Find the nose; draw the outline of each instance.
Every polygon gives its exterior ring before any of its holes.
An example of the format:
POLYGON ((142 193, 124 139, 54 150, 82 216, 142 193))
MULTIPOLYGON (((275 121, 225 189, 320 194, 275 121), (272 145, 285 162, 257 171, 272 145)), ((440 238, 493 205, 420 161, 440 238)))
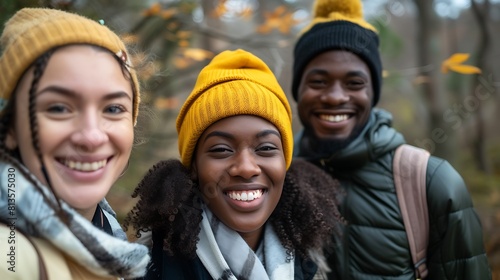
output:
POLYGON ((71 142, 75 145, 80 149, 87 152, 94 150, 108 141, 109 139, 105 129, 105 125, 98 115, 94 113, 87 113, 86 115, 81 117, 76 124, 74 128, 75 130, 71 137, 71 142))
POLYGON ((261 174, 261 169, 253 152, 253 151, 246 150, 240 152, 234 157, 234 161, 229 168, 228 172, 230 176, 241 177, 247 180, 253 178, 251 177, 257 176, 261 174))
POLYGON ((336 82, 330 87, 329 87, 325 93, 321 95, 321 101, 332 105, 338 105, 343 104, 349 101, 349 95, 343 87, 340 82, 336 82))

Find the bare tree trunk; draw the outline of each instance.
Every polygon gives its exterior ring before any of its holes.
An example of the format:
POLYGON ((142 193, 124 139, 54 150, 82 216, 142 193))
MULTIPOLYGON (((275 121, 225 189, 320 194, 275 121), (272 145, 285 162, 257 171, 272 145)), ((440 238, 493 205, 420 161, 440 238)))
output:
POLYGON ((424 78, 425 82, 419 86, 429 109, 429 138, 418 146, 422 146, 437 156, 442 157, 451 161, 453 145, 449 143, 454 138, 450 137, 451 130, 445 123, 443 118, 444 104, 444 96, 439 86, 439 70, 438 63, 439 59, 432 50, 432 43, 438 40, 439 22, 433 8, 433 1, 425 0, 414 0, 418 11, 417 24, 419 28, 417 39, 417 50, 418 64, 421 66, 419 76, 424 78))
MULTIPOLYGON (((476 132, 474 137, 472 150, 474 159, 478 170, 488 173, 491 173, 491 169, 488 163, 486 155, 485 146, 486 135, 485 134, 485 118, 482 103, 484 100, 478 100, 475 94, 480 90, 484 90, 480 83, 479 75, 475 75, 472 85, 471 96, 473 100, 477 100, 477 106, 475 117, 475 126, 476 132)), ((477 67, 484 70, 487 63, 485 60, 491 41, 490 35, 488 31, 489 12, 490 6, 489 0, 485 0, 481 8, 476 1, 471 0, 472 11, 477 21, 480 31, 480 41, 476 52, 477 54, 477 67)))

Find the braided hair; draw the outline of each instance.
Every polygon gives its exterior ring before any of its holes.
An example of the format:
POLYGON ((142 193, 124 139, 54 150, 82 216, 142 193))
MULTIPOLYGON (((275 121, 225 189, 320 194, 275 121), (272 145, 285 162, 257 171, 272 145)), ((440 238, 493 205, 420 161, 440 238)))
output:
MULTIPOLYGON (((16 94, 13 94, 12 98, 8 104, 3 115, 0 119, 0 160, 1 160, 12 165, 34 186, 38 189, 43 196, 46 202, 54 208, 62 219, 66 216, 63 214, 59 200, 56 200, 57 205, 54 205, 53 201, 47 197, 40 184, 34 177, 22 164, 19 148, 9 149, 6 145, 6 141, 9 129, 13 128, 16 112, 15 108, 16 100, 16 94)), ((36 93, 39 82, 55 49, 52 49, 42 55, 33 62, 33 77, 29 91, 29 115, 32 143, 35 151, 40 161, 42 170, 50 190, 55 197, 57 197, 52 189, 48 175, 45 170, 45 167, 39 147, 38 130, 38 124, 36 120, 36 93)), ((16 92, 17 88, 13 91, 16 92)))

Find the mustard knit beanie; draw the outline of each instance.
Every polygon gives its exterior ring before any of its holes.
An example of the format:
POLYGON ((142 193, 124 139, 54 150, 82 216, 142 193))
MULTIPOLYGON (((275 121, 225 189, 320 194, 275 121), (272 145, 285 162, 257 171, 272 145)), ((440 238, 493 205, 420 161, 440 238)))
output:
POLYGON ((378 48, 379 46, 379 39, 376 28, 364 20, 363 15, 362 4, 360 0, 315 0, 313 8, 314 18, 310 24, 303 30, 301 35, 295 46, 294 53, 292 92, 294 99, 298 101, 298 90, 304 69, 311 60, 318 55, 326 51, 333 50, 344 50, 349 51, 357 55, 366 63, 370 69, 374 95, 372 104, 376 105, 379 99, 380 95, 382 80, 382 65, 378 48))
POLYGON ((291 110, 287 98, 271 70, 262 60, 250 53, 240 49, 233 51, 225 51, 216 56, 200 73, 194 88, 183 105, 177 119, 176 125, 178 134, 179 150, 182 164, 187 167, 191 166, 193 154, 200 136, 210 125, 224 118, 239 115, 253 115, 261 117, 276 126, 280 133, 283 145, 285 161, 288 169, 291 163, 293 148, 293 140, 291 110))
POLYGON ((140 99, 139 83, 135 72, 131 67, 127 51, 124 43, 113 31, 97 22, 76 14, 47 8, 25 8, 20 10, 5 23, 5 27, 0 38, 0 48, 2 52, 0 59, 0 115, 11 97, 20 78, 36 59, 52 48, 73 44, 87 44, 99 46, 109 50, 125 61, 134 85, 133 118, 135 125, 137 118, 140 99))

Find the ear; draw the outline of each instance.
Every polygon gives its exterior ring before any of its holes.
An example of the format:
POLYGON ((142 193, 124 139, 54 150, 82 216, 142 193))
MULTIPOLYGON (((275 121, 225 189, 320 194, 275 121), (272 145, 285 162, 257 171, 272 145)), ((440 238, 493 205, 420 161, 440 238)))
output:
POLYGON ((16 137, 15 132, 13 128, 9 128, 7 132, 7 135, 5 140, 5 144, 8 149, 13 150, 17 148, 18 146, 18 142, 16 137))

